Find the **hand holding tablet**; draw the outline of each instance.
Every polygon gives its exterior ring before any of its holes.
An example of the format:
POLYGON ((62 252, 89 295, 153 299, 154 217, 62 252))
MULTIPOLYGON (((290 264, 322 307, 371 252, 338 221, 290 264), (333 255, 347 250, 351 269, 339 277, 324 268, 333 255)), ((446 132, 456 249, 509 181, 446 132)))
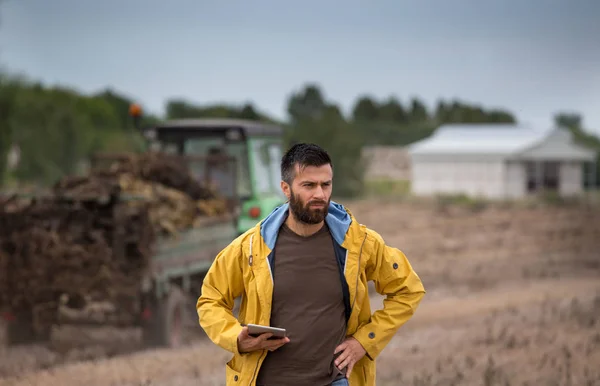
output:
POLYGON ((244 326, 237 339, 238 345, 238 350, 242 353, 265 349, 270 351, 274 351, 290 341, 286 336, 286 329, 251 324, 244 326))

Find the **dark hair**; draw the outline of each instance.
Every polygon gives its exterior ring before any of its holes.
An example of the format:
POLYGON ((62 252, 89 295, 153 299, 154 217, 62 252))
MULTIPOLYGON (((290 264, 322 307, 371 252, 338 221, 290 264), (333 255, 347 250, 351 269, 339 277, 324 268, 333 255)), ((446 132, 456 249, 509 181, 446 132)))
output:
POLYGON ((326 151, 318 145, 310 143, 299 143, 292 146, 283 156, 281 162, 281 179, 290 185, 295 177, 295 167, 297 163, 302 168, 308 166, 314 166, 318 167, 328 164, 333 165, 330 157, 326 151))

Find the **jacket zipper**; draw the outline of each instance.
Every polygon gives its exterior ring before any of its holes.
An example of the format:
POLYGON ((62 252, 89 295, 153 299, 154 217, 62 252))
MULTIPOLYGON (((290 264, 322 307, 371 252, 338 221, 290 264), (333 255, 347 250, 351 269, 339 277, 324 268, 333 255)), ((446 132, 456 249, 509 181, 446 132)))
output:
MULTIPOLYGON (((249 255, 249 259, 248 263, 253 276, 254 276, 253 267, 252 269, 253 263, 253 256, 252 252, 253 244, 253 239, 254 235, 250 235, 249 255)), ((258 359, 253 375, 248 385, 251 386, 257 374, 258 368, 261 360, 264 353, 258 358, 258 359)))
POLYGON ((258 359, 253 375, 248 385, 248 386, 252 386, 252 382, 253 383, 258 371, 259 365, 261 360, 263 356, 266 352, 266 350, 264 350, 260 357, 258 359))
POLYGON ((363 247, 367 237, 367 236, 366 232, 363 240, 362 242, 359 254, 357 272, 355 287, 355 294, 351 308, 351 312, 354 309, 355 301, 356 303, 358 285, 360 277, 360 268, 361 258, 363 247))
POLYGON ((249 266, 252 266, 253 264, 253 256, 252 252, 253 244, 253 239, 254 235, 251 235, 250 237, 249 254, 249 266))

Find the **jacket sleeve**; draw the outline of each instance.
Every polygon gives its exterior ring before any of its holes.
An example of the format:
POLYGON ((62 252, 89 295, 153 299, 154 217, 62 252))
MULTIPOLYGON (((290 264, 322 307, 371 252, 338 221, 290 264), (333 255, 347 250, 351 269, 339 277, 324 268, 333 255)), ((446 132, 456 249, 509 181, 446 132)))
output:
POLYGON ((217 255, 204 279, 200 296, 196 306, 200 324, 210 339, 222 348, 238 355, 237 337, 243 328, 233 314, 234 300, 243 293, 244 288, 241 264, 242 254, 242 248, 240 240, 236 240, 217 255))
POLYGON ((399 328, 411 318, 417 308, 425 293, 424 286, 403 252, 395 248, 388 246, 376 232, 369 231, 369 235, 372 239, 372 252, 366 266, 367 280, 372 280, 378 293, 386 296, 383 302, 383 309, 376 311, 372 316, 370 322, 360 327, 353 336, 359 341, 366 351, 369 358, 373 361, 390 341, 399 328))

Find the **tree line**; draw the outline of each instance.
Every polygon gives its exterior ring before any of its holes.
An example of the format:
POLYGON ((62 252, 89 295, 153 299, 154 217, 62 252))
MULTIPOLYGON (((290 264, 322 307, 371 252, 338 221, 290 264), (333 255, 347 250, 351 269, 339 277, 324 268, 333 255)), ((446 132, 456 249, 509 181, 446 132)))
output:
MULTIPOLYGON (((48 185, 64 175, 78 173, 93 153, 105 151, 118 152, 135 152, 144 150, 144 141, 134 127, 128 110, 135 101, 123 94, 108 89, 92 94, 85 94, 69 88, 56 86, 50 87, 24 78, 0 74, 0 183, 31 183, 48 185), (17 150, 20 154, 18 165, 9 165, 10 156, 17 150)), ((217 104, 201 105, 179 99, 167 100, 164 117, 144 113, 141 124, 145 126, 167 119, 214 117, 221 118, 236 118, 277 123, 285 128, 285 147, 297 141, 308 141, 320 144, 329 150, 336 164, 336 190, 339 195, 355 195, 361 191, 364 172, 361 156, 362 147, 366 145, 406 145, 427 137, 442 123, 517 123, 516 117, 510 111, 493 109, 455 100, 441 101, 431 110, 418 98, 413 98, 403 104, 395 96, 381 100, 365 95, 358 97, 349 114, 345 115, 335 102, 327 99, 318 84, 308 84, 290 95, 287 101, 288 120, 282 122, 265 114, 249 103, 238 106, 217 104)), ((575 115, 559 114, 556 121, 571 128, 581 141, 600 149, 598 138, 587 134, 582 127, 581 117, 575 115)))

